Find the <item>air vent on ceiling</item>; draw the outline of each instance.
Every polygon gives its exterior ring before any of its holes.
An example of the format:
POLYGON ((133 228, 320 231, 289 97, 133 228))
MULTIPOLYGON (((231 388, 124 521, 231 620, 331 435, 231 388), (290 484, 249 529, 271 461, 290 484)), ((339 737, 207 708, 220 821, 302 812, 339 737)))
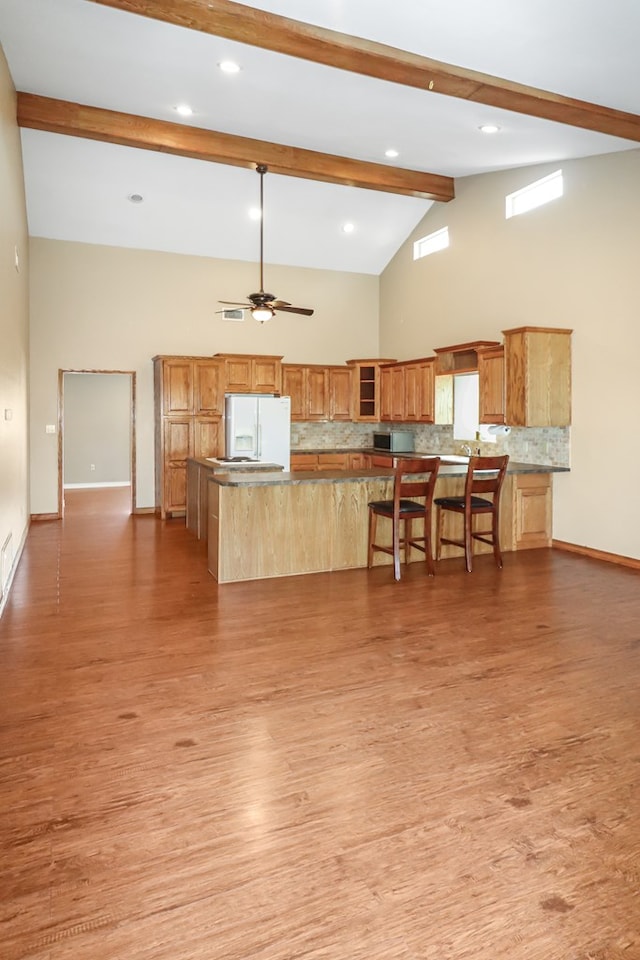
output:
POLYGON ((227 309, 222 311, 221 310, 223 320, 231 321, 240 322, 244 320, 244 309, 227 309))

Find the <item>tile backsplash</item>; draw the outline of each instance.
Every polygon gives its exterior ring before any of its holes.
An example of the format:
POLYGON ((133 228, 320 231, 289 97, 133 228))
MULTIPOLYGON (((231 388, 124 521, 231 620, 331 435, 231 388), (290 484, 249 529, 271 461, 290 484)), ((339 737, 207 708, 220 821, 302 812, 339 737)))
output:
MULTIPOLYGON (((482 455, 506 453, 515 461, 553 466, 570 467, 570 427, 520 428, 514 427, 508 435, 497 438, 495 443, 475 442, 471 445, 474 450, 479 448, 482 455)), ((291 428, 292 450, 339 449, 358 449, 372 446, 374 429, 389 430, 389 423, 382 424, 339 422, 293 422, 291 428)), ((460 442, 453 439, 453 429, 452 425, 398 424, 400 429, 411 429, 415 436, 415 448, 417 452, 448 453, 462 453, 460 442)))

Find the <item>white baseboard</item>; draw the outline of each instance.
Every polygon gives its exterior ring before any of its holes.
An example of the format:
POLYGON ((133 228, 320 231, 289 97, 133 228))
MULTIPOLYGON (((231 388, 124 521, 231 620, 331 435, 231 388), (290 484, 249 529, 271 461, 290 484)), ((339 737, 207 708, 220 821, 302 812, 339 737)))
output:
POLYGON ((20 543, 16 552, 14 555, 12 565, 9 571, 8 577, 5 583, 0 589, 0 617, 2 616, 7 602, 13 581, 26 541, 29 530, 29 524, 28 522, 23 531, 20 543))
POLYGON ((81 489, 98 488, 121 487, 131 487, 131 481, 120 481, 116 482, 107 482, 85 483, 64 483, 64 489, 81 489))

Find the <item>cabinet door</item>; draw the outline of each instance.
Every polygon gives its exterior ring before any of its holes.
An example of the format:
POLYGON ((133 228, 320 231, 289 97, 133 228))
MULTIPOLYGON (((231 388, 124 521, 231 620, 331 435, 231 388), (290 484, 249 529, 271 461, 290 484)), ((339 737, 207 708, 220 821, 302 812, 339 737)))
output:
POLYGON ((281 367, 281 362, 272 358, 253 357, 251 367, 251 388, 254 392, 265 393, 280 393, 282 384, 281 367))
POLYGON ((193 422, 191 418, 172 419, 164 419, 163 427, 164 447, 164 509, 166 514, 186 511, 187 458, 193 455, 193 422))
POLYGON ((419 418, 420 422, 431 423, 435 423, 435 360, 423 362, 419 366, 419 418))
POLYGON ((380 369, 380 401, 379 408, 381 421, 388 421, 392 420, 393 406, 393 396, 392 369, 389 367, 384 367, 380 369))
POLYGON ((251 357, 238 357, 225 359, 225 391, 230 392, 251 392, 252 386, 252 364, 251 357))
POLYGON ((163 411, 164 415, 181 414, 191 414, 193 410, 193 362, 186 360, 173 360, 163 362, 163 411))
POLYGON ((526 474, 514 476, 514 550, 552 546, 552 485, 551 474, 526 474))
POLYGON ((218 416, 222 414, 224 396, 222 366, 218 360, 194 361, 194 410, 196 415, 218 416))
POLYGON ((486 424, 505 424, 504 357, 504 348, 497 349, 478 354, 479 390, 479 422, 486 424))
POLYGON ((351 376, 351 370, 347 368, 337 368, 329 367, 329 419, 333 421, 348 421, 352 420, 351 397, 352 393, 351 376))
POLYGON ((290 468, 291 472, 304 471, 316 471, 318 468, 318 454, 309 454, 299 453, 297 454, 291 454, 290 461, 290 468))
POLYGON ((402 366, 391 368, 391 419, 395 421, 404 421, 405 417, 405 368, 402 366))
POLYGON ((194 456, 200 458, 206 458, 224 455, 224 440, 222 424, 223 420, 219 417, 217 418, 196 418, 194 422, 194 456))
POLYGON ((300 366, 292 365, 284 365, 282 368, 282 395, 291 397, 291 421, 301 421, 305 420, 305 368, 300 366))
POLYGON ((354 470, 367 469, 371 466, 371 459, 369 455, 363 454, 350 454, 350 469, 354 470))
POLYGON ((350 454, 318 454, 318 470, 345 470, 350 468, 350 454))
POLYGON ((317 420, 328 420, 329 416, 328 373, 326 368, 308 367, 306 375, 307 401, 307 419, 312 421, 317 420))

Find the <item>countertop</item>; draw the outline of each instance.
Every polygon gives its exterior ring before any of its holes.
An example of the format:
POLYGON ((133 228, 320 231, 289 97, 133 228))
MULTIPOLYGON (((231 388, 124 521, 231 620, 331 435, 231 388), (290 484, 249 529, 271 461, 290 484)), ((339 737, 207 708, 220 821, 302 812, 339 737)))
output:
MULTIPOLYGON (((282 472, 278 473, 262 472, 257 475, 249 472, 217 473, 213 474, 209 481, 225 487, 244 487, 274 485, 294 485, 314 483, 336 484, 378 479, 391 479, 394 471, 390 468, 379 467, 359 470, 337 470, 282 472)), ((569 468, 509 461, 507 474, 533 474, 569 472, 569 468)), ((439 477, 446 478, 467 476, 467 464, 440 465, 439 477)), ((416 454, 425 458, 428 454, 416 454)))

